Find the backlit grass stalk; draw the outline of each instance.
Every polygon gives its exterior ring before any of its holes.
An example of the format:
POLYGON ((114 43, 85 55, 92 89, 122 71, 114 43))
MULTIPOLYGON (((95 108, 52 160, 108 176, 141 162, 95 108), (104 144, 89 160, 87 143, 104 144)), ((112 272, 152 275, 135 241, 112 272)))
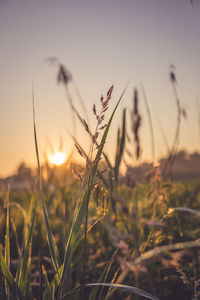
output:
POLYGON ((119 128, 118 133, 117 148, 116 152, 115 161, 114 171, 115 175, 115 180, 117 184, 118 182, 119 170, 123 155, 125 147, 126 137, 126 109, 123 110, 122 118, 122 122, 121 131, 119 128))
POLYGON ((173 70, 173 65, 170 74, 170 80, 171 82, 174 95, 177 108, 177 124, 174 139, 171 150, 170 149, 169 157, 168 159, 165 167, 163 173, 167 175, 168 170, 169 168, 169 175, 171 174, 173 163, 175 159, 177 150, 178 149, 179 141, 180 130, 181 120, 182 110, 180 102, 176 88, 176 85, 177 83, 175 74, 173 70))
MULTIPOLYGON (((9 269, 10 269, 10 211, 9 202, 10 190, 10 186, 8 186, 7 196, 6 199, 7 207, 6 224, 6 232, 5 253, 5 261, 9 269)), ((9 288, 7 283, 5 279, 5 286, 8 298, 8 300, 10 299, 9 292, 9 288)))
MULTIPOLYGON (((101 131, 107 127, 107 123, 103 125, 102 121, 103 122, 105 117, 105 113, 108 109, 109 102, 111 98, 113 89, 113 84, 109 90, 108 90, 106 99, 104 101, 104 99, 102 95, 100 99, 101 103, 101 109, 100 113, 97 113, 95 103, 93 106, 93 113, 97 120, 97 124, 94 133, 89 153, 89 160, 91 156, 91 160, 92 162, 93 156, 95 143, 97 140, 101 131)), ((87 206, 85 220, 85 230, 84 249, 84 260, 83 279, 83 283, 85 283, 85 275, 87 259, 87 242, 88 222, 88 209, 89 201, 90 199, 88 197, 87 206)), ((89 134, 89 127, 88 125, 84 120, 85 129, 89 134)), ((88 184, 90 181, 90 169, 89 171, 89 175, 88 184)), ((95 161, 91 163, 94 165, 95 161)), ((101 143, 100 146, 101 148, 101 143)))
POLYGON ((145 91, 143 86, 142 85, 143 99, 144 97, 145 106, 146 108, 149 121, 149 125, 151 138, 151 142, 152 156, 152 160, 154 166, 155 163, 155 148, 154 135, 153 124, 151 115, 150 108, 148 104, 148 103, 145 91))
POLYGON ((93 164, 90 173, 90 178, 80 206, 78 214, 76 220, 72 225, 65 252, 64 261, 63 271, 61 279, 60 284, 58 295, 58 300, 60 300, 61 296, 61 293, 63 289, 63 284, 67 275, 66 271, 68 266, 71 255, 71 251, 74 243, 80 230, 82 224, 87 210, 89 201, 90 199, 97 170, 98 165, 104 146, 114 115, 123 96, 126 90, 127 86, 126 86, 119 99, 114 109, 103 135, 93 164))
POLYGON ((41 170, 40 165, 39 154, 37 138, 36 126, 35 117, 35 111, 34 94, 34 90, 32 93, 33 117, 34 133, 34 136, 35 146, 37 162, 38 170, 39 186, 41 201, 42 209, 45 222, 46 229, 48 242, 52 260, 53 265, 56 272, 57 273, 59 274, 59 268, 58 261, 54 244, 53 239, 52 233, 49 222, 48 217, 48 215, 44 201, 43 195, 42 180, 41 170))

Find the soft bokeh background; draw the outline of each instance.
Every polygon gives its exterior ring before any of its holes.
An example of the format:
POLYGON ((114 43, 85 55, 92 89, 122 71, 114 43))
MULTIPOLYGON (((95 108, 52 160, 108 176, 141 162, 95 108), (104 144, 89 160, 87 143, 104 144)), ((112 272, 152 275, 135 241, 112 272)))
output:
MULTIPOLYGON (((5 176, 12 173, 20 161, 25 160, 29 165, 34 166, 35 160, 32 113, 32 84, 34 85, 36 106, 36 117, 41 157, 49 148, 49 141, 57 151, 61 137, 63 141, 63 150, 69 154, 74 144, 65 130, 73 131, 72 122, 69 106, 66 100, 63 87, 57 85, 56 80, 57 68, 44 63, 48 57, 55 56, 69 68, 75 79, 89 112, 92 124, 96 123, 92 116, 92 104, 98 102, 101 94, 106 92, 113 83, 115 87, 111 110, 127 82, 131 78, 129 87, 113 124, 112 130, 106 147, 111 157, 115 141, 116 127, 120 122, 121 111, 123 106, 131 107, 133 87, 144 85, 153 117, 153 122, 156 140, 156 154, 157 158, 166 154, 166 149, 158 124, 158 116, 169 142, 172 143, 176 124, 176 106, 169 78, 169 68, 171 64, 175 65, 178 82, 178 92, 182 105, 186 108, 188 117, 181 127, 181 139, 180 148, 184 148, 190 151, 198 150, 200 142, 198 128, 197 100, 200 95, 200 68, 199 64, 200 42, 200 3, 196 0, 192 6, 189 0, 100 0, 62 0, 58 1, 48 0, 0 0, 0 139, 1 143, 0 152, 0 176, 5 176)), ((143 159, 151 159, 149 126, 144 106, 141 91, 140 94, 140 108, 143 118, 143 126, 141 134, 143 153, 143 159)), ((78 133, 79 142, 87 146, 88 140, 81 128, 78 133)), ((74 103, 78 107, 78 101, 74 94, 74 103)))

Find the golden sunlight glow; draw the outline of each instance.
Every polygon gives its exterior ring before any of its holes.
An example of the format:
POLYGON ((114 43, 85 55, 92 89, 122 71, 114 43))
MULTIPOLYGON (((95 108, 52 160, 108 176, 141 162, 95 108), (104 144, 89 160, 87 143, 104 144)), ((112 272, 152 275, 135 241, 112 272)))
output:
POLYGON ((52 155, 49 157, 49 161, 53 164, 57 165, 58 166, 62 165, 65 161, 66 159, 66 154, 62 152, 56 152, 56 153, 52 155))

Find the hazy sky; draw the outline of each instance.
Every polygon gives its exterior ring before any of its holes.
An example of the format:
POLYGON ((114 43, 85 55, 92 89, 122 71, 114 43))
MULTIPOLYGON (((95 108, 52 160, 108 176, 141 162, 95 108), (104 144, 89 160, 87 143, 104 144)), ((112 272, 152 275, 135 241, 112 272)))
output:
MULTIPOLYGON (((61 136, 63 140, 63 150, 70 154, 73 144, 65 129, 73 131, 70 109, 65 97, 64 89, 56 83, 56 67, 43 63, 47 58, 54 56, 64 63, 72 73, 81 92, 91 118, 91 124, 96 124, 92 114, 92 103, 98 103, 101 94, 106 92, 113 83, 115 87, 111 107, 113 107, 127 82, 131 77, 131 82, 122 104, 115 119, 106 149, 111 154, 115 143, 116 125, 120 123, 121 110, 123 106, 131 107, 133 88, 137 87, 139 91, 141 113, 143 118, 143 124, 141 135, 144 159, 151 159, 149 127, 142 96, 139 86, 144 85, 153 117, 153 122, 156 139, 156 155, 159 157, 166 154, 166 149, 159 126, 158 117, 171 146, 175 132, 176 120, 176 106, 171 86, 169 80, 169 68, 171 64, 175 65, 178 84, 178 92, 181 103, 187 111, 188 119, 182 123, 181 132, 181 147, 194 151, 199 149, 200 142, 198 129, 197 100, 200 96, 200 4, 198 0, 192 6, 189 0, 51 0, 0 0, 0 138, 1 142, 0 153, 0 175, 6 175, 12 172, 20 161, 24 160, 31 165, 35 165, 32 113, 32 84, 34 85, 36 106, 36 115, 38 131, 38 138, 41 155, 49 149, 49 141, 57 150, 61 136)), ((81 128, 77 133, 80 143, 87 145, 87 138, 81 128)), ((79 103, 71 88, 74 104, 78 107, 79 103)))

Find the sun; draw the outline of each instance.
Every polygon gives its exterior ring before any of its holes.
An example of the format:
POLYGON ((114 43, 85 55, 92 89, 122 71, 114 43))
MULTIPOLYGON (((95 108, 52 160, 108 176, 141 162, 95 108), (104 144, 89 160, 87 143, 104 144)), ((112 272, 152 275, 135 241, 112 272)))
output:
POLYGON ((66 154, 62 152, 57 152, 49 157, 49 161, 53 164, 59 166, 61 165, 65 162, 66 158, 66 154))

